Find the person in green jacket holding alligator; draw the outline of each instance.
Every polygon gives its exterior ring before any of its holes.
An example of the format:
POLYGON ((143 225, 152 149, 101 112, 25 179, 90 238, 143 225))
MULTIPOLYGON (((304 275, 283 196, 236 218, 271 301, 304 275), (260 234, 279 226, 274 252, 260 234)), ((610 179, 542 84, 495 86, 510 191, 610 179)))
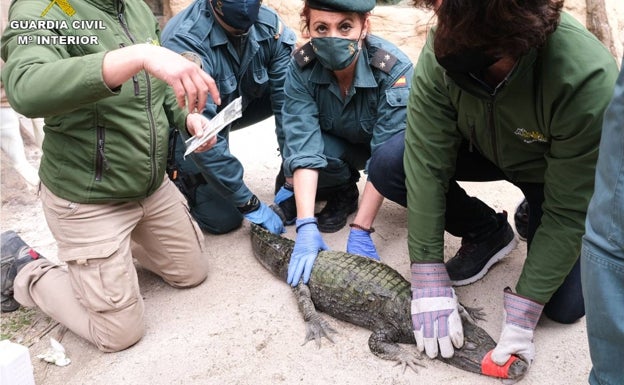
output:
MULTIPOLYGON (((148 6, 142 0, 68 1, 65 7, 51 6, 44 19, 57 24, 56 28, 37 28, 37 23, 49 2, 42 0, 20 0, 12 4, 9 15, 11 22, 2 39, 2 59, 6 61, 2 76, 12 106, 25 116, 45 116, 45 135, 40 171, 43 210, 50 229, 57 242, 59 259, 67 265, 66 270, 42 257, 11 230, 1 234, 2 311, 14 311, 21 305, 39 308, 49 316, 106 352, 120 351, 138 342, 146 330, 143 321, 144 307, 133 259, 174 287, 190 287, 200 284, 207 276, 203 251, 203 234, 189 213, 186 200, 165 174, 170 123, 192 134, 200 134, 207 119, 200 114, 209 96, 219 104, 219 95, 214 80, 197 66, 178 54, 159 46, 158 24, 148 6), (80 41, 79 35, 89 35, 88 41, 96 44, 43 44, 27 43, 48 36, 56 36, 55 41, 80 41), (105 28, 73 30, 74 20, 100 20, 105 28)), ((209 150, 215 143, 214 138, 197 150, 209 150)))
MULTIPOLYGON (((616 60, 598 40, 571 16, 561 11, 563 2, 558 0, 531 0, 520 2, 501 0, 416 0, 414 4, 432 7, 437 15, 437 26, 432 29, 416 66, 410 92, 405 139, 396 150, 384 152, 386 169, 397 171, 372 182, 383 195, 408 207, 408 247, 411 264, 413 325, 419 349, 431 357, 451 357, 463 344, 463 332, 453 285, 469 283, 479 279, 497 259, 484 244, 500 241, 497 229, 510 228, 504 213, 499 214, 477 198, 468 196, 457 182, 504 180, 511 182, 523 192, 530 206, 526 260, 514 291, 507 287, 503 293, 505 318, 500 339, 483 369, 490 372, 517 355, 530 364, 534 358, 533 332, 542 313, 558 323, 573 323, 584 315, 579 259, 586 212, 592 192, 603 114, 612 94, 617 74, 616 60), (444 265, 444 230, 463 239, 460 251, 444 265)), ((373 159, 369 168, 374 169, 377 163, 373 159)), ((501 290, 510 284, 502 281, 501 290)))

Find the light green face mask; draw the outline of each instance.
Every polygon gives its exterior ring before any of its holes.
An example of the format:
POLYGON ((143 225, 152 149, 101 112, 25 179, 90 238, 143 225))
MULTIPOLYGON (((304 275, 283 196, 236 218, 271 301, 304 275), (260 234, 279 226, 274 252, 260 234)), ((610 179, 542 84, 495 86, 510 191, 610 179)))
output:
POLYGON ((328 69, 333 71, 345 69, 347 67, 353 62, 360 50, 358 45, 359 39, 355 40, 333 37, 323 37, 319 38, 311 38, 311 44, 318 59, 322 65, 328 69))

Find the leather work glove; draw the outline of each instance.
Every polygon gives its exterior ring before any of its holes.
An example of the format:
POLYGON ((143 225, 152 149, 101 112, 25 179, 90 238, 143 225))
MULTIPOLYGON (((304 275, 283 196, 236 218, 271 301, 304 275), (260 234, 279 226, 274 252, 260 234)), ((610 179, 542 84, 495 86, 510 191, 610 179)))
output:
POLYGON ((540 318, 544 305, 529 299, 513 293, 510 288, 506 288, 504 292, 504 302, 505 316, 504 323, 500 338, 496 346, 493 350, 491 356, 492 361, 501 367, 514 355, 518 356, 523 360, 530 365, 534 359, 535 355, 535 349, 533 341, 534 330, 540 318))
POLYGON ((381 261, 370 235, 375 230, 371 228, 370 232, 358 228, 351 228, 348 239, 346 249, 347 253, 357 254, 363 256, 379 261, 381 261))
POLYGON ((282 219, 271 209, 267 205, 260 201, 259 207, 255 210, 243 215, 248 220, 265 228, 272 233, 279 235, 285 232, 285 231, 282 219))
POLYGON ((464 341, 463 327, 459 312, 459 304, 444 264, 440 263, 412 263, 411 268, 411 284, 412 292, 411 313, 417 347, 420 352, 424 350, 431 359, 437 357, 439 351, 442 357, 449 358, 453 356, 454 348, 462 348, 464 341))
POLYGON ((293 186, 286 182, 280 189, 275 196, 274 201, 275 204, 278 204, 288 199, 294 195, 294 191, 293 186))
POLYGON ((303 274, 303 282, 308 283, 314 262, 318 254, 319 250, 327 250, 328 248, 322 238, 317 226, 317 220, 312 216, 307 218, 297 219, 296 224, 297 234, 294 247, 289 264, 287 283, 294 287, 297 286, 303 274))

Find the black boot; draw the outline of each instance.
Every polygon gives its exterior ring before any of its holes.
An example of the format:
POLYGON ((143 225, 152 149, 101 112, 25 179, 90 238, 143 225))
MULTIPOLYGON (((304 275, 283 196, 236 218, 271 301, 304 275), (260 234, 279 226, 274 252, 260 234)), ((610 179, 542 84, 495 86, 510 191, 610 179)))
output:
POLYGON ((335 195, 329 198, 324 208, 317 214, 318 226, 319 231, 327 233, 332 233, 337 231, 346 225, 347 217, 356 211, 358 206, 359 191, 355 182, 351 182, 343 188, 336 191, 335 195))
POLYGON ((26 264, 42 257, 25 243, 14 231, 5 231, 0 237, 1 248, 0 252, 1 292, 1 312, 11 312, 17 310, 20 306, 13 296, 13 292, 14 280, 18 273, 26 264))
POLYGON ((294 195, 278 204, 273 203, 269 206, 280 218, 283 222, 285 226, 291 225, 295 223, 297 215, 295 196, 294 195))

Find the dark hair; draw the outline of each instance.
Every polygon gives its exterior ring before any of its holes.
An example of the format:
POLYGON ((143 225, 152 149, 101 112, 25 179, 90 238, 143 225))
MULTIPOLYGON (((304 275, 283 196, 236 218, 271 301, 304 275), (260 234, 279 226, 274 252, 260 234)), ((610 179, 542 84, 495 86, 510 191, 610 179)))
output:
POLYGON ((434 42, 436 55, 441 56, 472 49, 476 49, 497 56, 507 55, 517 57, 527 53, 530 49, 542 46, 548 37, 558 26, 563 0, 443 0, 439 8, 435 9, 435 0, 413 0, 414 6, 423 6, 434 9, 437 16, 437 28, 434 42))
MULTIPOLYGON (((310 10, 313 9, 308 6, 307 2, 304 1, 304 6, 300 14, 300 30, 304 36, 309 36, 309 30, 310 10)), ((344 12, 347 13, 351 13, 357 15, 360 19, 363 25, 366 19, 370 12, 344 12)), ((371 29, 369 25, 369 33, 371 29)))

